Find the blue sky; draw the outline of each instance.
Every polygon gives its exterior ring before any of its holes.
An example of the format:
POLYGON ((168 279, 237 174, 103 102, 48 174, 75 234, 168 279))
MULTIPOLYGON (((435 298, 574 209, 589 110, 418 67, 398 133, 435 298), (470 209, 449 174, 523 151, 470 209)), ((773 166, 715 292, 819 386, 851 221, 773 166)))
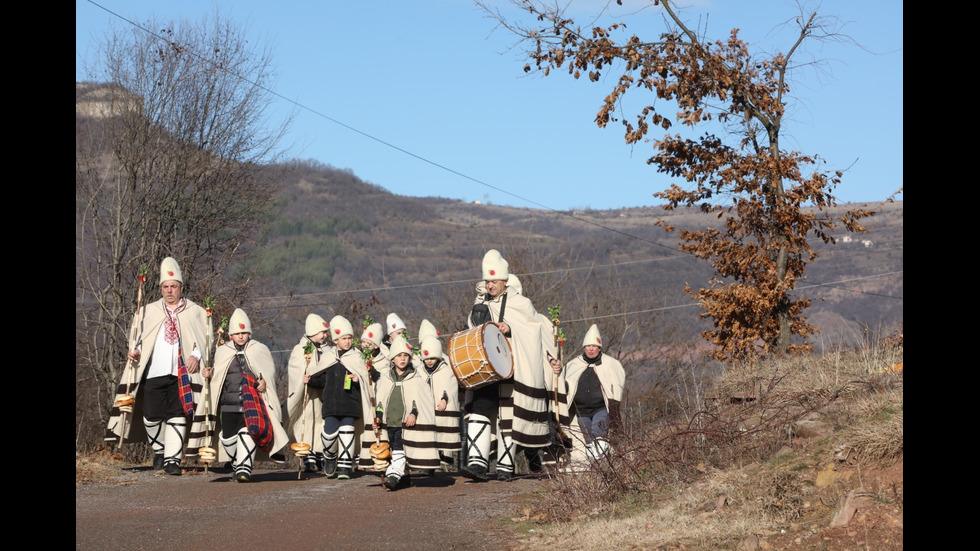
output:
MULTIPOLYGON (((87 80, 81 64, 92 56, 91 45, 109 30, 150 19, 195 21, 219 13, 240 22, 257 45, 271 48, 277 73, 275 109, 284 115, 295 108, 298 115, 287 138, 288 158, 312 159, 352 172, 363 180, 401 195, 442 197, 521 207, 556 209, 608 209, 662 204, 652 195, 672 182, 644 162, 652 152, 648 144, 626 145, 618 124, 600 130, 592 121, 613 81, 574 80, 562 71, 545 77, 523 73, 525 58, 509 32, 500 28, 469 0, 376 0, 371 2, 232 0, 213 2, 197 0, 76 0, 76 81, 87 80)), ((820 69, 796 73, 793 104, 782 131, 782 147, 819 155, 827 160, 826 168, 847 170, 835 193, 841 202, 882 201, 903 186, 903 2, 884 0, 825 0, 807 5, 846 24, 842 31, 858 43, 829 44, 805 53, 821 61, 820 69)), ((723 38, 733 26, 760 51, 786 50, 792 42, 792 28, 780 25, 798 14, 795 2, 783 0, 691 0, 683 10, 694 25, 707 14, 709 38, 723 38)), ((599 22, 624 21, 629 32, 649 40, 657 37, 660 17, 651 1, 627 0, 622 8, 609 1, 612 16, 599 22)), ((606 4, 606 0, 572 0, 566 13, 583 25, 606 4)), ((510 16, 528 19, 502 0, 493 3, 510 16)))

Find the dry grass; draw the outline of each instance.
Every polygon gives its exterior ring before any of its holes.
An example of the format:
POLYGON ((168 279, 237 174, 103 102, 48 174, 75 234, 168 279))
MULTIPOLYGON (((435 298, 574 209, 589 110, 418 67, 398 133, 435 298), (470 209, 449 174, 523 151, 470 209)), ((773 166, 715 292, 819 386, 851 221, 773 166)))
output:
POLYGON ((526 549, 544 546, 566 550, 635 549, 734 549, 748 536, 768 536, 807 522, 828 523, 826 518, 810 521, 822 499, 836 505, 836 496, 847 492, 847 488, 833 487, 834 496, 825 499, 817 494, 816 475, 830 461, 840 466, 882 464, 901 459, 904 453, 902 372, 883 368, 902 362, 900 346, 878 351, 848 351, 769 362, 728 372, 717 380, 705 409, 687 418, 639 425, 628 421, 614 457, 582 474, 556 476, 550 487, 525 505, 525 519, 538 521, 532 536, 525 541, 526 549), (821 422, 826 434, 805 440, 794 433, 802 422, 821 422))
POLYGON ((87 454, 76 453, 76 483, 88 484, 122 482, 127 478, 120 467, 128 464, 115 460, 107 450, 102 450, 87 454))

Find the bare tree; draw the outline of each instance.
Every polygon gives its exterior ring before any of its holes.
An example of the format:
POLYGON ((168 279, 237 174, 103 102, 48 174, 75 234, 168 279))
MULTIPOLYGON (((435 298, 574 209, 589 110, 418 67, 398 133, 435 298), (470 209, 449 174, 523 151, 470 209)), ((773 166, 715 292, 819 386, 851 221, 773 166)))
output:
MULTIPOLYGON (((685 289, 703 307, 702 318, 711 318, 715 327, 702 333, 716 348, 715 359, 750 361, 761 354, 811 351, 807 338, 816 330, 803 314, 810 305, 809 299, 793 296, 794 287, 816 255, 809 240, 833 241, 832 232, 840 225, 852 232, 864 231, 858 220, 875 213, 862 209, 849 210, 834 219, 828 209, 837 205, 833 192, 843 173, 820 170, 821 157, 787 150, 779 145, 789 93, 789 74, 797 67, 794 57, 805 42, 838 39, 833 19, 803 12, 795 21, 800 30, 787 52, 756 58, 734 28, 728 37, 710 42, 689 29, 672 0, 654 0, 665 25, 657 41, 645 41, 634 35, 617 40, 626 28, 622 24, 582 29, 558 7, 534 0, 513 1, 536 19, 534 26, 511 21, 481 2, 476 2, 528 46, 526 72, 536 70, 548 76, 555 69, 564 69, 575 79, 586 76, 592 83, 619 74, 594 119, 600 128, 617 121, 623 124, 628 145, 647 139, 655 152, 647 161, 663 173, 685 181, 653 195, 666 200, 667 211, 681 206, 694 207, 721 218, 722 226, 681 232, 681 250, 710 263, 716 272, 709 288, 685 289), (617 118, 625 95, 634 90, 651 94, 654 98, 630 120, 617 118), (692 138, 669 132, 678 123, 691 134, 704 128, 702 135, 692 138), (666 132, 659 138, 647 136, 657 127, 666 132)), ((669 232, 675 228, 660 220, 659 225, 669 232)))
POLYGON ((154 300, 160 262, 167 255, 178 259, 186 280, 185 295, 200 301, 214 296, 221 312, 240 303, 249 274, 241 262, 251 251, 277 185, 277 147, 290 121, 272 125, 265 115, 270 102, 271 59, 268 53, 255 51, 242 30, 216 14, 213 20, 175 23, 151 22, 107 33, 89 83, 76 83, 76 367, 77 371, 76 398, 91 391, 98 395, 86 420, 94 425, 103 424, 132 336, 127 334, 136 305, 138 275, 142 266, 147 268, 146 299, 154 300))

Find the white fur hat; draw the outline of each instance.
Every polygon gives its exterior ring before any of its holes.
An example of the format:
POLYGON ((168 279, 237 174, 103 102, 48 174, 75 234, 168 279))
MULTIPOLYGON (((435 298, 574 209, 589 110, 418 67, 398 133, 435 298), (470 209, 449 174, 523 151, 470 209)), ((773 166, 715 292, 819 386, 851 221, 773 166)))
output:
POLYGON ((420 325, 419 330, 417 336, 420 342, 429 336, 438 337, 440 333, 430 321, 426 319, 423 319, 420 325))
POLYGON ((441 342, 438 337, 430 335, 422 340, 420 346, 420 355, 423 360, 433 358, 442 358, 443 354, 441 342))
POLYGON ((173 257, 167 257, 161 262, 160 279, 160 284, 165 283, 163 282, 174 280, 183 284, 183 280, 181 271, 177 262, 173 257))
POLYGON ((393 358, 399 354, 404 353, 408 354, 411 358, 413 354, 413 349, 405 338, 400 334, 392 339, 391 347, 389 347, 390 353, 390 358, 393 358))
POLYGON ((385 328, 388 335, 398 330, 407 330, 407 327, 398 315, 394 313, 390 313, 387 317, 386 324, 385 328))
POLYGON ((589 329, 584 338, 583 343, 583 347, 591 345, 597 346, 601 348, 603 346, 601 336, 598 328, 596 324, 593 324, 589 329))
POLYGON ((380 346, 383 335, 383 329, 380 323, 373 323, 364 329, 360 339, 361 342, 368 341, 372 342, 376 346, 380 346))
POLYGON ((312 336, 329 329, 327 322, 320 316, 314 313, 312 313, 307 316, 305 323, 305 332, 306 336, 312 336))
POLYGON ((517 294, 523 294, 523 288, 521 283, 517 276, 512 273, 508 275, 507 286, 517 294))
POLYGON ((496 249, 491 249, 485 255, 482 262, 482 272, 483 280, 487 281, 498 280, 507 280, 509 273, 509 266, 507 262, 496 249))
POLYGON ((244 311, 237 307, 229 319, 229 336, 241 333, 251 333, 252 331, 250 320, 244 311))
POLYGON ((340 315, 336 315, 329 321, 330 335, 332 340, 336 341, 346 335, 349 335, 353 337, 353 329, 351 323, 346 319, 340 315))

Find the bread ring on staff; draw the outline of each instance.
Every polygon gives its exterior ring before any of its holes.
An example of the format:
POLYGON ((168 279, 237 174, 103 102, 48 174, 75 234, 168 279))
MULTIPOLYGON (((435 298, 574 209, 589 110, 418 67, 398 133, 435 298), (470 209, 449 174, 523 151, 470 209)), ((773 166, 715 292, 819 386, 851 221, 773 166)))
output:
POLYGON ((380 442, 380 441, 372 444, 370 448, 370 456, 374 459, 378 459, 385 460, 391 457, 390 445, 386 442, 380 442))
POLYGON ((125 394, 115 401, 114 404, 117 408, 118 407, 132 406, 135 402, 135 397, 131 394, 125 394))
POLYGON ((311 454, 311 446, 312 445, 300 442, 297 442, 290 445, 290 449, 298 456, 305 456, 311 454))

